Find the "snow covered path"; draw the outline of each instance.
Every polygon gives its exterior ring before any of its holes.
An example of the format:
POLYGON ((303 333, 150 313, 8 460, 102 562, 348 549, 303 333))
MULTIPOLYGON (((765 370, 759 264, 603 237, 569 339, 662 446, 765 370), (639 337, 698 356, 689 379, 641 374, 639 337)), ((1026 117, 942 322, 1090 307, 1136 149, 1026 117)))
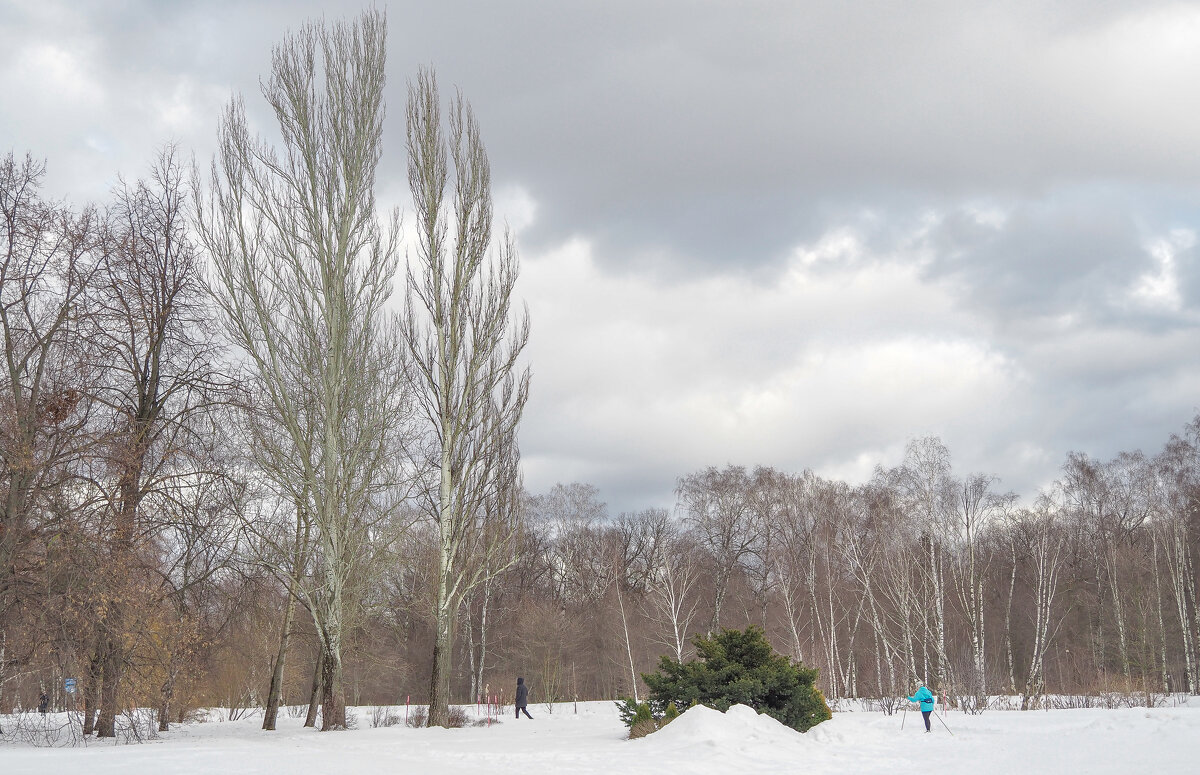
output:
MULTIPOLYGON (((534 721, 509 719, 493 727, 450 730, 396 727, 323 734, 301 728, 299 719, 281 718, 279 732, 261 732, 258 718, 182 726, 154 741, 139 745, 90 744, 87 748, 37 748, 0 745, 0 772, 11 774, 85 773, 237 775, 255 773, 432 773, 449 775, 516 772, 610 775, 645 772, 673 772, 694 774, 819 772, 894 775, 898 772, 1068 773, 1190 772, 1200 765, 1200 709, 1063 710, 1047 712, 991 712, 972 717, 952 712, 946 719, 954 731, 953 738, 936 722, 934 734, 924 735, 919 714, 910 712, 902 732, 899 717, 872 713, 842 713, 803 736, 741 706, 723 715, 705 708, 693 709, 659 733, 638 741, 627 741, 612 703, 582 703, 575 715, 570 705, 560 705, 548 716, 543 705, 533 706, 534 721)), ((369 727, 370 709, 359 709, 359 725, 369 727)))

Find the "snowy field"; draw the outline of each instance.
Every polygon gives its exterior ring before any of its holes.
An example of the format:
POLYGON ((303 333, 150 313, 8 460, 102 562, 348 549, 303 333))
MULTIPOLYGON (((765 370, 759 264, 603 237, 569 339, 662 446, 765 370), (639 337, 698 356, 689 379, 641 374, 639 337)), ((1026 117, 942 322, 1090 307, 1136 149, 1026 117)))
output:
POLYGON ((934 719, 934 733, 924 734, 919 713, 909 711, 902 731, 902 717, 873 712, 842 712, 803 736, 741 705, 724 714, 702 707, 690 709, 668 727, 644 739, 630 742, 611 702, 559 705, 548 715, 545 704, 530 706, 534 721, 508 718, 490 727, 455 729, 371 728, 372 708, 356 708, 359 729, 323 734, 301 727, 302 719, 283 716, 277 733, 260 731, 261 717, 183 725, 144 744, 89 743, 87 747, 49 748, 0 742, 0 773, 50 775, 57 773, 119 773, 129 775, 280 773, 420 773, 443 774, 516 773, 602 775, 667 772, 699 775, 737 773, 972 773, 1179 773, 1200 771, 1200 706, 1193 697, 1193 707, 1112 710, 994 711, 971 717, 954 711, 945 717, 953 736, 934 719))

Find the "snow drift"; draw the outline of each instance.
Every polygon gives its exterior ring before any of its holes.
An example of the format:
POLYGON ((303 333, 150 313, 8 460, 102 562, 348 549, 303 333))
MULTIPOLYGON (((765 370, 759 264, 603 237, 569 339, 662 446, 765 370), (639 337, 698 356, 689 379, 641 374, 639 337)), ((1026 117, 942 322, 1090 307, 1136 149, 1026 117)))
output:
POLYGON ((759 713, 749 706, 739 704, 731 707, 725 713, 700 705, 688 709, 675 720, 660 730, 640 739, 648 744, 668 747, 700 747, 746 749, 754 749, 766 746, 797 746, 802 744, 804 735, 788 727, 767 715, 759 713))

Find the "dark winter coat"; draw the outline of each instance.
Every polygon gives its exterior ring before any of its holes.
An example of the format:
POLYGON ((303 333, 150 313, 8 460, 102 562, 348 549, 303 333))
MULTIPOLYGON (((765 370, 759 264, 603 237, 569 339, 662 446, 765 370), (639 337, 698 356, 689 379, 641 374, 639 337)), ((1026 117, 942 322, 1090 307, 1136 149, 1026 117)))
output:
POLYGON ((528 688, 524 683, 524 679, 520 676, 517 680, 515 703, 515 708, 527 708, 528 688))

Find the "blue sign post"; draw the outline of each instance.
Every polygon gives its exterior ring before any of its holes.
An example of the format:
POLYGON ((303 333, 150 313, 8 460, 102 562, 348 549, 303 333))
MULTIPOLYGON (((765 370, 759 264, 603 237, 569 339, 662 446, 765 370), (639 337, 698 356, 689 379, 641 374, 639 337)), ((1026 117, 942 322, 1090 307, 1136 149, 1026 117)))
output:
POLYGON ((74 694, 76 691, 76 678, 66 678, 64 681, 64 689, 67 694, 74 694))

